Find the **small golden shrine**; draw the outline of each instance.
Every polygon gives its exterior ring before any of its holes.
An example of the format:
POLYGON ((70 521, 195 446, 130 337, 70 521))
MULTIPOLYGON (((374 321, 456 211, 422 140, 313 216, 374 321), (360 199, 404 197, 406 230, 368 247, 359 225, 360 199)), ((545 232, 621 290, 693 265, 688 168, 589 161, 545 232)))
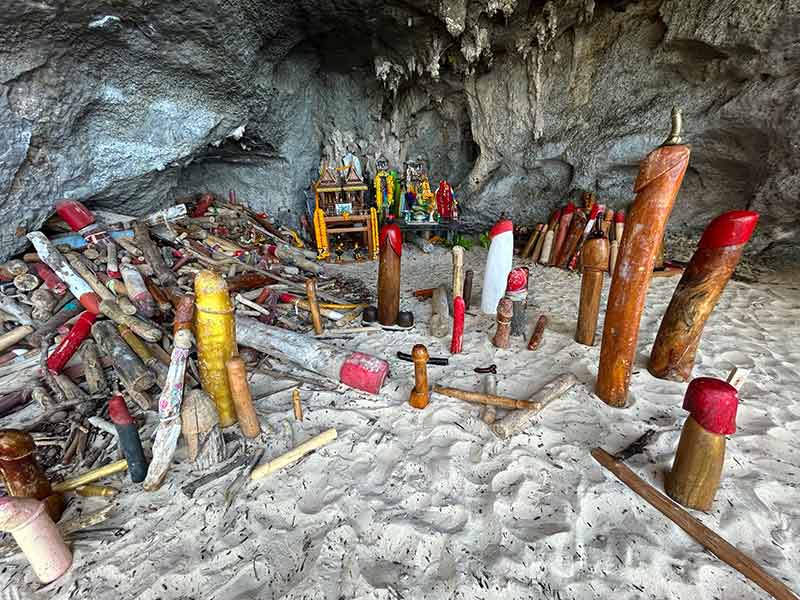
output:
POLYGON ((367 255, 371 260, 377 258, 377 215, 374 209, 367 209, 365 195, 368 190, 368 186, 352 166, 346 166, 334 171, 325 164, 320 173, 320 179, 313 184, 315 196, 314 228, 319 258, 324 259, 330 256, 329 234, 342 234, 361 233, 363 237, 363 244, 368 250, 367 255))

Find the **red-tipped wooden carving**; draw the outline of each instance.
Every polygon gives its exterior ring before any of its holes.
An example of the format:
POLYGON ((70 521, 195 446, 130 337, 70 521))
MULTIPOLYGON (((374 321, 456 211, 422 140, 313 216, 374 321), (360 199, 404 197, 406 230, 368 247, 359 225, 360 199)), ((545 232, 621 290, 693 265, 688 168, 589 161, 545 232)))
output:
POLYGON ((673 109, 673 129, 668 142, 651 152, 641 164, 634 188, 636 197, 627 216, 627 222, 619 250, 618 262, 611 284, 605 318, 599 366, 595 392, 603 401, 612 406, 621 407, 625 405, 635 356, 640 322, 659 244, 689 162, 690 148, 680 143, 680 113, 673 109))
POLYGON ((402 245, 402 232, 396 224, 390 221, 381 229, 379 237, 380 243, 378 285, 378 321, 383 325, 390 326, 396 323, 399 311, 400 301, 400 276, 402 245))
POLYGON ((562 212, 559 223, 558 230, 552 245, 549 264, 552 266, 556 265, 559 258, 566 239, 573 216, 575 212, 575 205, 570 201, 562 212))
POLYGON ((759 214, 751 211, 734 211, 723 214, 712 221, 705 231, 692 258, 686 268, 663 318, 651 352, 648 369, 655 377, 686 382, 691 376, 695 355, 706 321, 713 310, 742 255, 745 246, 756 226, 759 214))
POLYGON ((690 413, 684 425, 671 471, 666 477, 665 490, 670 497, 686 507, 705 511, 710 510, 720 482, 725 453, 725 436, 735 433, 736 427, 735 421, 738 404, 738 394, 736 388, 721 380, 706 377, 694 379, 689 385, 684 398, 683 408, 690 413))

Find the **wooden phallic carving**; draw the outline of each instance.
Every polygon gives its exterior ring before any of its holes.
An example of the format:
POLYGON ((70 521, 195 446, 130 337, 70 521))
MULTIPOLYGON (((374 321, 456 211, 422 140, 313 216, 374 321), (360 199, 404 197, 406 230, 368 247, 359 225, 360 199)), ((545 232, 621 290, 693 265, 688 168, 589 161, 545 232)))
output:
POLYGON ((379 240, 378 308, 378 320, 380 324, 390 326, 396 323, 399 311, 400 301, 400 277, 402 246, 402 233, 397 225, 391 221, 381 228, 379 240))
POLYGON ((673 130, 667 142, 650 153, 642 163, 634 186, 636 197, 627 216, 627 222, 619 250, 618 263, 611 284, 605 318, 599 366, 595 392, 603 401, 612 406, 622 407, 626 402, 637 342, 640 322, 659 244, 689 161, 690 147, 679 143, 680 114, 673 109, 673 130))
POLYGON ((557 232, 556 232, 551 251, 549 263, 550 266, 555 266, 560 257, 571 223, 575 213, 575 205, 570 201, 566 207, 562 210, 557 232))
POLYGON ((720 482, 724 461, 726 440, 725 436, 735 433, 736 427, 735 421, 738 404, 737 390, 730 384, 718 379, 702 377, 692 380, 687 389, 682 407, 690 413, 684 425, 672 467, 665 480, 665 490, 670 497, 686 507, 705 511, 710 510, 720 482))
POLYGON ((507 349, 510 347, 510 329, 513 312, 513 306, 512 302, 508 297, 504 297, 499 302, 496 316, 497 326, 495 334, 492 340, 493 345, 498 348, 507 349))
POLYGON ((607 268, 609 252, 608 241, 605 237, 596 237, 587 240, 582 250, 583 273, 581 286, 579 310, 575 339, 579 343, 590 346, 594 345, 599 311, 600 301, 603 285, 604 273, 607 268))
POLYGON ((544 332, 548 322, 547 316, 541 314, 537 321, 533 332, 527 346, 528 350, 536 351, 541 343, 544 332))
POLYGON ((34 440, 29 433, 14 429, 0 430, 0 474, 8 495, 13 496, 34 498, 43 502, 48 513, 54 521, 58 521, 64 509, 64 499, 61 494, 53 492, 50 482, 36 460, 35 452, 36 448, 34 440))
POLYGON ((419 409, 423 409, 428 405, 430 392, 428 387, 427 364, 429 357, 428 351, 424 345, 416 344, 412 351, 412 358, 414 363, 415 375, 415 385, 411 392, 409 399, 410 405, 419 409))
POLYGON ((733 211, 724 214, 713 220, 706 229, 692 258, 686 268, 663 318, 650 355, 648 369, 655 377, 680 381, 690 380, 695 356, 706 321, 713 310, 742 255, 745 245, 750 238, 758 220, 758 213, 750 211, 733 211))
POLYGON ((559 255, 555 263, 558 268, 566 268, 571 258, 577 250, 582 239, 588 220, 588 216, 581 211, 578 211, 573 213, 569 228, 559 255))

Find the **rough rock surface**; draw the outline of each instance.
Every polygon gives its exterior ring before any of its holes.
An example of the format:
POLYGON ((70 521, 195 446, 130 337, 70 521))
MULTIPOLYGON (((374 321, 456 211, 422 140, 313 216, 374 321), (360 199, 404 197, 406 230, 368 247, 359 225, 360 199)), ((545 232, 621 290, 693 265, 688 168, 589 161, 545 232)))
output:
POLYGON ((171 203, 176 196, 207 189, 222 194, 235 188, 241 198, 289 222, 304 211, 307 186, 322 157, 336 159, 352 144, 373 173, 375 157, 382 152, 396 165, 419 154, 428 159, 433 179, 448 177, 458 188, 467 219, 476 228, 483 228, 504 211, 523 223, 544 219, 551 209, 586 188, 616 206, 628 204, 639 159, 666 136, 671 105, 684 109, 685 139, 694 145, 692 160, 670 224, 676 230, 696 231, 712 216, 727 209, 748 207, 763 212, 762 222, 750 250, 784 258, 800 241, 797 191, 800 187, 800 0, 648 0, 634 1, 417 0, 389 4, 374 0, 273 2, 234 0, 220 2, 124 0, 110 4, 92 0, 9 3, 0 25, 0 257, 22 248, 24 231, 39 227, 60 196, 138 214, 171 203))

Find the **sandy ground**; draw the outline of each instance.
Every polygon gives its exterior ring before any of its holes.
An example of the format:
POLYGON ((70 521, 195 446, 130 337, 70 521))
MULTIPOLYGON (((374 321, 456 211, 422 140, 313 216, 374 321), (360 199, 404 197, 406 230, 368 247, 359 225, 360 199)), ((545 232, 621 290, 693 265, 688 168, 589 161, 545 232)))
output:
MULTIPOLYGON (((706 551, 592 460, 588 452, 598 444, 615 453, 652 427, 661 434, 627 464, 660 490, 686 416, 680 405, 686 385, 653 379, 643 365, 678 278, 654 279, 648 297, 628 409, 611 409, 591 394, 600 350, 573 342, 580 280, 574 274, 533 266, 528 331, 539 314, 547 314, 551 324, 538 351, 529 353, 522 338, 515 339, 511 350, 497 350, 488 342, 495 325, 488 316, 467 315, 464 353, 451 358, 449 367, 428 367, 432 383, 479 389, 480 380, 473 367, 497 363, 498 393, 525 399, 560 372, 572 371, 582 383, 544 411, 529 431, 501 442, 478 417, 479 408, 434 394, 427 410, 413 410, 407 403, 414 366, 393 359, 394 352, 424 342, 433 356, 448 356, 449 341, 428 336, 429 305, 411 298, 411 290, 450 282, 450 254, 442 249, 428 256, 407 245, 403 259, 403 305, 417 315, 415 331, 360 336, 334 343, 387 357, 393 362, 392 375, 379 397, 341 388, 339 392, 303 392, 306 418, 301 426, 293 422, 289 391, 260 403, 268 459, 332 426, 339 430, 337 441, 297 464, 245 488, 225 514, 223 496, 235 473, 203 487, 189 500, 180 488, 196 476, 185 463, 175 465, 164 488, 151 495, 118 476, 110 481, 122 487, 112 518, 102 526, 117 528, 117 535, 75 541, 75 565, 67 576, 45 588, 38 584, 21 555, 0 565, 3 598, 279 599, 364 599, 669 598, 765 598, 766 594, 706 551)), ((800 590, 800 397, 796 394, 800 383, 800 293, 797 288, 731 282, 706 327, 694 375, 724 377, 733 366, 753 369, 742 390, 737 432, 729 438, 723 481, 712 512, 695 515, 796 590, 800 590)), ((66 518, 103 508, 107 500, 73 497, 66 518)), ((376 263, 334 267, 374 286, 376 263)), ((485 251, 478 248, 466 253, 466 267, 476 270, 475 289, 480 289, 485 251)), ((231 452, 241 448, 239 438, 232 433, 231 452)))

